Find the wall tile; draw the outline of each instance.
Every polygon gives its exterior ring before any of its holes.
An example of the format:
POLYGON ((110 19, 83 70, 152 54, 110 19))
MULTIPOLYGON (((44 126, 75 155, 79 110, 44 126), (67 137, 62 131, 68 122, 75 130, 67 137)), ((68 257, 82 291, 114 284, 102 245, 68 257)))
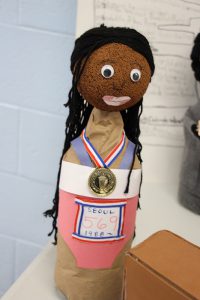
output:
POLYGON ((8 235, 17 238, 29 241, 41 245, 45 245, 48 240, 47 234, 51 229, 51 220, 44 217, 43 212, 52 206, 52 200, 54 193, 55 187, 30 180, 7 174, 0 173, 0 180, 1 184, 0 195, 0 204, 1 208, 0 213, 0 234, 8 235))
POLYGON ((74 39, 70 37, 52 34, 38 32, 31 30, 24 30, 17 28, 9 28, 0 26, 1 45, 0 66, 1 64, 0 75, 0 93, 1 97, 0 102, 15 104, 21 107, 26 107, 56 113, 66 114, 66 110, 63 106, 67 99, 68 92, 71 86, 71 77, 69 65, 74 39))
POLYGON ((0 235, 0 290, 2 293, 6 291, 13 282, 14 280, 14 269, 15 249, 15 244, 14 240, 10 239, 0 235))
POLYGON ((46 244, 49 239, 47 235, 51 228, 52 219, 43 218, 43 212, 51 207, 54 194, 59 161, 64 141, 64 125, 68 111, 63 105, 67 100, 69 90, 71 86, 70 58, 74 43, 74 39, 76 16, 76 0, 0 0, 0 34, 1 38, 0 59, 0 150, 0 273, 0 297, 40 251, 40 247, 46 244))
POLYGON ((73 34, 75 33, 76 15, 76 0, 55 0, 57 1, 51 0, 20 0, 20 22, 22 25, 34 27, 49 30, 73 34))
POLYGON ((0 21, 1 23, 18 24, 18 10, 19 12, 18 4, 19 6, 18 1, 20 0, 0 0, 0 21))
POLYGON ((65 117, 57 117, 55 116, 32 112, 22 111, 21 116, 20 148, 19 173, 30 178, 49 183, 56 184, 59 162, 63 147, 65 135, 64 131, 65 129, 65 117))
POLYGON ((13 108, 5 107, 0 104, 0 154, 0 170, 4 170, 10 172, 15 172, 17 171, 18 159, 18 143, 19 121, 19 112, 18 110, 13 108))
POLYGON ((16 243, 15 268, 15 281, 28 266, 32 261, 40 252, 42 248, 33 244, 27 243, 21 241, 17 241, 16 243))

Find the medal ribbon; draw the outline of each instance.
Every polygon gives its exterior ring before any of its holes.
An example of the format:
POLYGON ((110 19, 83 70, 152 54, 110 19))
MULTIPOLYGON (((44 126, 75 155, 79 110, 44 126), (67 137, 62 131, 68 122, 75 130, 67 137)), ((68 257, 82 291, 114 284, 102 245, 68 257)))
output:
POLYGON ((96 165, 96 166, 100 168, 101 167, 108 168, 117 158, 122 151, 125 145, 125 133, 123 130, 122 135, 122 136, 119 143, 115 146, 105 159, 104 161, 97 151, 89 140, 86 136, 86 130, 84 129, 82 133, 82 137, 85 148, 89 155, 96 165))

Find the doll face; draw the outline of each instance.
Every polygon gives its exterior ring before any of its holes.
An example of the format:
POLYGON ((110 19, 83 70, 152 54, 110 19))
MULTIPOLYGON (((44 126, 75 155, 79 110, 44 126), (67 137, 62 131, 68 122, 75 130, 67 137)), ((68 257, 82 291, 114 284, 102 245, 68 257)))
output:
POLYGON ((105 45, 94 51, 88 59, 86 63, 78 84, 78 90, 84 99, 98 109, 109 111, 118 111, 126 109, 136 104, 143 96, 147 88, 151 78, 151 71, 147 60, 139 53, 124 44, 116 43, 111 43, 105 45))

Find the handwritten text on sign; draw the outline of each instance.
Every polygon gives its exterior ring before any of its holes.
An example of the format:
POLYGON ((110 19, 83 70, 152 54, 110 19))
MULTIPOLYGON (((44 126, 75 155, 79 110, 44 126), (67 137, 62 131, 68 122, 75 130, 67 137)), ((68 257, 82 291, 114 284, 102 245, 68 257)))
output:
POLYGON ((76 202, 78 206, 78 213, 75 226, 75 231, 73 235, 75 237, 84 240, 102 241, 111 240, 115 240, 123 238, 122 231, 123 227, 124 215, 124 211, 126 202, 121 202, 103 203, 105 202, 97 203, 99 202, 94 203, 83 201, 76 198, 76 202))

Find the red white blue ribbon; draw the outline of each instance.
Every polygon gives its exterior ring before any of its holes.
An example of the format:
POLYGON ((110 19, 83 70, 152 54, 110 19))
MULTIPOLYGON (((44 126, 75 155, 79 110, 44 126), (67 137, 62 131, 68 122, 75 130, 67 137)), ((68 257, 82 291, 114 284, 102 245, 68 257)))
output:
POLYGON ((108 168, 117 158, 122 151, 125 145, 125 133, 123 130, 122 135, 122 136, 119 143, 116 145, 104 160, 102 158, 100 155, 89 140, 86 135, 86 130, 84 129, 82 133, 82 137, 85 148, 92 160, 96 165, 97 167, 101 167, 108 168))

